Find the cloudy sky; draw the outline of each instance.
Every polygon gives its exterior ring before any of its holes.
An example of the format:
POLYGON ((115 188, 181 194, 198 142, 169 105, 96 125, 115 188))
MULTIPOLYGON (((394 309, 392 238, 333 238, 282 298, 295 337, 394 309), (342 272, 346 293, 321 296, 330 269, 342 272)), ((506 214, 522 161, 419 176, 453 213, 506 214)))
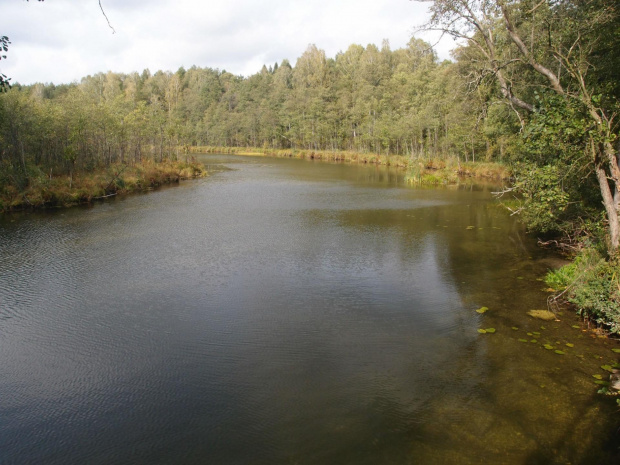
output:
MULTIPOLYGON (((110 71, 120 72, 170 70, 193 66, 216 68, 247 76, 258 72, 264 63, 268 65, 288 59, 293 65, 309 44, 313 43, 332 57, 352 44, 381 44, 383 39, 388 39, 392 49, 404 47, 416 29, 426 18, 427 4, 406 0, 242 0, 228 2, 221 0, 100 0, 115 33, 110 29, 97 0, 46 0, 42 3, 32 0, 0 0, 0 35, 7 35, 12 42, 6 60, 0 60, 0 72, 23 84, 39 82, 69 83, 89 74, 110 71)), ((447 58, 450 45, 446 39, 439 49, 440 57, 447 58)), ((418 35, 427 40, 433 40, 430 36, 418 35)))

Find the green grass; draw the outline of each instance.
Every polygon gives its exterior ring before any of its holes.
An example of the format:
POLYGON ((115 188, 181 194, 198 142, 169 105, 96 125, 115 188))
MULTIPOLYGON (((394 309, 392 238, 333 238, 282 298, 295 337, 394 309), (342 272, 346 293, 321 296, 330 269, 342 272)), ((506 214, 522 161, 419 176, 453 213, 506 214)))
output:
POLYGON ((620 262, 616 259, 606 260, 599 252, 592 248, 584 248, 571 264, 549 272, 546 277, 546 283, 551 287, 557 290, 556 300, 563 299, 575 305, 577 312, 583 317, 593 321, 613 334, 620 335, 620 262))

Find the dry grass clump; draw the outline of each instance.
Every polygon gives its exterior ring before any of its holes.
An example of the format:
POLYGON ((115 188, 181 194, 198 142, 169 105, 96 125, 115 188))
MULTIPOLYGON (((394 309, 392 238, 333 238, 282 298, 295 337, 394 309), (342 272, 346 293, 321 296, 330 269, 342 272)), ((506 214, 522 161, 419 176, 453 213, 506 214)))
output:
POLYGON ((497 163, 487 162, 471 162, 461 163, 459 159, 455 157, 454 158, 440 159, 435 158, 424 160, 420 160, 410 164, 407 177, 407 181, 412 184, 428 185, 449 184, 457 184, 464 178, 471 177, 471 178, 495 180, 497 181, 510 179, 510 171, 505 165, 497 163))
POLYGON ((460 164, 459 175, 466 176, 499 180, 505 180, 510 178, 511 174, 508 167, 500 163, 484 162, 469 162, 460 164))

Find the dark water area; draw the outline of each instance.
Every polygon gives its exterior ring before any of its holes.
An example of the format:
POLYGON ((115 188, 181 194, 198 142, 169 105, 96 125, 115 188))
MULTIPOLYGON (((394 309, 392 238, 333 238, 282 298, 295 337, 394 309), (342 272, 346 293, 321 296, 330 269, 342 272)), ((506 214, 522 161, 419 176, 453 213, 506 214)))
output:
POLYGON ((406 187, 401 172, 373 166, 353 166, 296 160, 211 155, 201 159, 215 171, 210 177, 154 192, 75 209, 0 217, 0 463, 5 464, 602 464, 615 463, 615 435, 620 422, 615 399, 598 394, 593 374, 606 374, 599 366, 617 362, 616 343, 585 331, 571 311, 562 314, 559 322, 542 322, 526 315, 527 310, 547 308, 544 275, 559 259, 543 249, 492 198, 489 186, 425 189, 406 187), (543 348, 549 343, 565 355, 543 348), (475 311, 484 305, 490 310, 482 315, 475 311), (479 334, 478 330, 490 328, 496 333, 479 334))

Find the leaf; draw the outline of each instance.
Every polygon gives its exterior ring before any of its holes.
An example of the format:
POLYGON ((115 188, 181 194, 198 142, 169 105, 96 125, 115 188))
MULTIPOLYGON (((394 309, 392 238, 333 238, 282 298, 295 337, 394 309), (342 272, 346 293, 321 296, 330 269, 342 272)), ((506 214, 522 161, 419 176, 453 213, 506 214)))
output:
POLYGON ((608 365, 602 365, 601 368, 602 369, 611 373, 613 373, 613 369, 612 366, 608 365))
POLYGON ((615 353, 620 353, 620 349, 616 348, 612 348, 614 349, 610 349, 615 353))
POLYGON ((480 314, 484 314, 485 312, 489 310, 488 308, 483 306, 483 307, 480 308, 475 311, 480 314))
POLYGON ((570 348, 573 348, 574 346, 574 344, 570 343, 566 343, 565 345, 570 348))
POLYGON ((593 374, 595 375, 592 375, 595 379, 602 380, 603 376, 602 378, 602 375, 598 374, 593 374))
POLYGON ((483 334, 485 334, 487 331, 483 329, 478 329, 478 331, 477 329, 478 333, 483 334))
POLYGON ((544 346, 543 347, 548 350, 552 350, 555 348, 549 344, 544 344, 544 346))
POLYGON ((496 332, 496 329, 494 328, 487 328, 486 331, 487 333, 491 333, 492 334, 496 332))
POLYGON ((513 325, 512 330, 518 331, 516 330, 520 330, 519 329, 518 327, 514 327, 513 325))
POLYGON ((560 350, 555 350, 554 352, 559 355, 563 355, 566 353, 560 350))
POLYGON ((517 340, 520 342, 527 343, 528 341, 527 339, 523 339, 521 338, 517 340))

